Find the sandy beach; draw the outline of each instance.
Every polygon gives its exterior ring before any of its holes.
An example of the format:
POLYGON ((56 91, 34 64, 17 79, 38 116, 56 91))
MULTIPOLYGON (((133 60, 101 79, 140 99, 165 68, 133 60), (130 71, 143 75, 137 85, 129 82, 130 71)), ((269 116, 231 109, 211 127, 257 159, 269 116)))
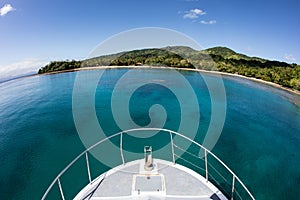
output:
POLYGON ((215 71, 210 71, 199 69, 179 68, 166 67, 158 66, 98 66, 96 67, 76 68, 76 69, 60 71, 47 73, 41 74, 40 75, 61 73, 77 71, 84 70, 91 70, 116 69, 120 68, 127 69, 125 68, 148 69, 171 69, 188 71, 192 71, 210 74, 222 75, 224 76, 237 77, 257 82, 271 86, 299 96, 300 98, 300 91, 295 90, 290 88, 287 88, 275 83, 266 81, 264 80, 251 77, 247 77, 242 75, 215 71))

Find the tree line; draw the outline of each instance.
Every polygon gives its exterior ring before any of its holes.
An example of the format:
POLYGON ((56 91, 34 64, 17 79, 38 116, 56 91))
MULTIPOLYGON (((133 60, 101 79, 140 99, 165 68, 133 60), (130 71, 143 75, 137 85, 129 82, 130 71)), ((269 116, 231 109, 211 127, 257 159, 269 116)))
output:
POLYGON ((137 50, 121 53, 97 57, 79 61, 72 60, 70 61, 54 61, 41 68, 38 72, 39 74, 53 72, 76 69, 82 67, 109 66, 137 66, 141 65, 160 66, 166 66, 178 68, 192 68, 217 71, 243 75, 248 77, 252 77, 279 84, 286 87, 295 89, 300 91, 300 66, 296 64, 292 64, 276 61, 272 61, 255 57, 249 57, 245 55, 236 53, 232 50, 224 47, 216 47, 202 51, 198 51, 187 47, 167 47, 162 49, 149 49, 137 50))

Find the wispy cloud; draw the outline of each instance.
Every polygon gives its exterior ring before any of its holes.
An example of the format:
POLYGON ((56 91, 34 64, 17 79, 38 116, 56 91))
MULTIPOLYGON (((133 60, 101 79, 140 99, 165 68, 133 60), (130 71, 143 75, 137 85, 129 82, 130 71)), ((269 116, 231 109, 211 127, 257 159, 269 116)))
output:
POLYGON ((285 59, 290 62, 295 62, 296 60, 296 59, 293 55, 289 54, 285 54, 285 59))
POLYGON ((1 8, 0 9, 0 16, 4 16, 8 13, 12 11, 17 10, 10 5, 12 4, 6 4, 1 8))
POLYGON ((48 63, 48 61, 37 59, 36 59, 30 58, 32 59, 27 59, 14 63, 2 66, 0 66, 0 82, 6 80, 30 74, 34 74, 37 73, 38 69, 44 66, 48 63))
POLYGON ((197 8, 194 9, 192 9, 188 11, 184 12, 185 13, 183 17, 183 18, 188 19, 195 19, 202 15, 204 15, 207 13, 202 10, 197 8))
POLYGON ((245 50, 249 52, 253 51, 253 48, 249 46, 245 49, 245 50))
POLYGON ((218 22, 215 20, 208 20, 210 21, 201 20, 200 22, 201 24, 210 25, 215 24, 218 22))

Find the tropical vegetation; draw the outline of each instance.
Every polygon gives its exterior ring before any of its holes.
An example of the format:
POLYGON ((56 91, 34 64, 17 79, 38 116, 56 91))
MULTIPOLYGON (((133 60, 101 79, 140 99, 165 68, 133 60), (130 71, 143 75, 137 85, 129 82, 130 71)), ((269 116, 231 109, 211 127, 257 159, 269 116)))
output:
POLYGON ((271 82, 276 83, 285 87, 292 88, 300 91, 300 65, 294 64, 296 63, 290 64, 285 62, 273 61, 256 57, 250 57, 246 55, 238 53, 226 47, 216 47, 198 51, 189 47, 179 46, 173 46, 160 49, 148 49, 136 50, 92 58, 80 61, 54 61, 41 68, 38 72, 39 74, 69 70, 80 68, 102 66, 137 66, 141 65, 156 66, 162 66, 180 68, 190 68, 224 72, 243 75, 249 77, 260 79, 271 82))

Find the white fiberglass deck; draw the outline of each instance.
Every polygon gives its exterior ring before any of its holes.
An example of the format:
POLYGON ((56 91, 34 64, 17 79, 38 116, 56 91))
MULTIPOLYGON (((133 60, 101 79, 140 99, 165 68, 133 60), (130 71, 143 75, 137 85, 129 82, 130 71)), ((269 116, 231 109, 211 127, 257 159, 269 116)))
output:
POLYGON ((224 200, 227 199, 217 188, 203 177, 190 169, 178 164, 174 164, 168 161, 157 159, 153 159, 154 166, 153 170, 147 172, 144 168, 145 161, 143 159, 139 160, 133 161, 117 167, 110 170, 106 173, 101 175, 98 179, 85 187, 74 199, 89 199, 93 200, 112 199, 149 199, 153 200, 160 199, 196 199, 200 200, 213 199, 220 199, 224 200))

